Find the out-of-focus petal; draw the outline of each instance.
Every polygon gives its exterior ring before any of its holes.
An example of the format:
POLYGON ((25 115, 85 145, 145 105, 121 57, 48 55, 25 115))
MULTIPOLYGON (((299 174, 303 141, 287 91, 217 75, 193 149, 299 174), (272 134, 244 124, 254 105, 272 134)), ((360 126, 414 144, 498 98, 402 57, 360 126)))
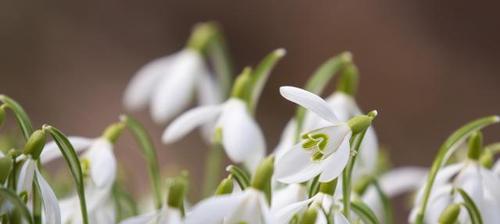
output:
POLYGON ((45 222, 47 223, 60 224, 61 222, 61 214, 57 198, 55 194, 50 186, 43 177, 40 172, 36 169, 35 170, 35 175, 39 185, 41 193, 41 197, 44 211, 43 216, 44 214, 45 222))
POLYGON ((162 123, 167 121, 187 107, 194 92, 200 73, 203 73, 205 69, 203 60, 200 54, 191 50, 182 50, 176 58, 169 70, 167 75, 158 85, 153 94, 151 101, 151 114, 154 121, 158 123, 162 123))
POLYGON ((133 77, 130 81, 125 91, 124 96, 123 102, 126 108, 130 110, 137 110, 144 107, 148 104, 157 85, 160 81, 163 78, 167 75, 172 75, 167 73, 172 66, 172 64, 177 54, 174 54, 156 59, 148 63, 141 68, 133 77))
POLYGON ((190 212, 187 213, 185 223, 188 224, 220 224, 225 217, 234 212, 241 202, 245 194, 241 193, 229 195, 212 197, 204 200, 200 202, 192 208, 190 212))
POLYGON ((192 109, 183 114, 173 121, 168 127, 165 131, 162 136, 162 141, 165 143, 170 143, 176 141, 184 136, 198 126, 216 119, 216 117, 220 114, 222 110, 222 106, 218 105, 214 105, 210 106, 203 106, 192 109))
POLYGON ((288 86, 280 87, 280 92, 282 96, 288 100, 297 104, 316 114, 322 118, 330 122, 335 123, 339 122, 334 112, 330 108, 328 104, 320 97, 312 93, 302 89, 294 87, 288 86))
POLYGON ((286 125, 281 135, 280 140, 278 144, 274 150, 274 152, 276 160, 278 160, 286 151, 290 150, 293 146, 296 129, 296 124, 295 120, 291 119, 286 125))
POLYGON ((289 205, 306 199, 306 187, 300 184, 291 184, 279 190, 273 192, 271 211, 276 211, 289 205))
POLYGON ((120 224, 146 224, 150 223, 156 219, 159 215, 160 214, 156 211, 145 214, 143 214, 141 215, 128 218, 120 222, 120 224))
POLYGON ((349 224, 349 222, 343 214, 339 212, 334 212, 333 216, 334 222, 336 224, 349 224))
POLYGON ((33 183, 33 180, 35 172, 36 166, 36 162, 29 158, 22 165, 18 179, 16 190, 18 194, 24 192, 31 192, 33 183))
POLYGON ((286 224, 290 222, 294 215, 306 209, 307 207, 315 198, 314 197, 312 198, 294 203, 280 209, 276 211, 273 210, 273 223, 280 224, 286 224))
MULTIPOLYGON (((44 148, 40 156, 40 159, 42 163, 47 163, 55 159, 59 159, 62 155, 58 146, 54 141, 50 141, 52 142, 47 143, 44 148)), ((76 152, 78 153, 90 147, 94 140, 94 139, 82 137, 74 136, 69 136, 68 139, 76 152)))
POLYGON ((84 156, 84 157, 88 159, 90 163, 90 176, 97 187, 103 187, 112 185, 114 183, 116 174, 116 159, 113 152, 113 146, 108 140, 104 139, 97 139, 93 144, 84 156))
POLYGON ((238 223, 261 224, 265 224, 269 223, 268 211, 267 202, 265 202, 265 197, 263 193, 254 189, 250 188, 243 192, 244 196, 236 208, 225 220, 226 223, 238 223))
POLYGON ((400 167, 383 174, 379 179, 379 183, 382 189, 389 197, 393 197, 405 192, 416 190, 420 186, 426 181, 426 176, 428 171, 426 168, 416 167, 400 167))

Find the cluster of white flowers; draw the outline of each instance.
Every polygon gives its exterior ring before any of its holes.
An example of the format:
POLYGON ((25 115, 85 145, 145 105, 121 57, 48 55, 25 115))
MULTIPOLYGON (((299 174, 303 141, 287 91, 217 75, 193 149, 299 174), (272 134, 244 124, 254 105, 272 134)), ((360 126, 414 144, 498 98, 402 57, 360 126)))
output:
POLYGON ((188 176, 186 172, 162 181, 155 149, 147 132, 139 122, 130 116, 122 115, 118 121, 108 126, 100 137, 92 138, 65 135, 53 126, 45 125, 35 131, 27 114, 17 102, 4 95, 0 95, 0 126, 11 111, 24 137, 23 144, 0 144, 0 224, 28 223, 33 224, 227 224, 349 223, 393 223, 393 210, 390 202, 391 198, 406 193, 415 193, 408 222, 417 224, 430 223, 452 224, 456 223, 489 224, 500 223, 500 160, 496 161, 496 154, 500 153, 500 143, 483 145, 482 129, 500 120, 497 116, 485 117, 471 122, 454 132, 443 144, 430 168, 414 167, 390 168, 385 154, 381 153, 373 123, 378 115, 376 109, 364 114, 355 101, 358 81, 358 72, 349 53, 343 53, 326 61, 313 75, 303 88, 284 86, 273 92, 298 105, 294 115, 285 127, 278 145, 269 151, 264 136, 254 116, 262 90, 273 68, 285 55, 285 49, 274 50, 253 68, 247 67, 232 81, 232 70, 224 41, 218 26, 212 23, 204 23, 196 26, 185 48, 179 52, 153 61, 140 69, 130 82, 124 94, 124 105, 129 110, 137 110, 149 106, 153 120, 159 124, 170 122, 162 136, 162 143, 171 144, 198 127, 209 148, 204 187, 194 187, 188 192, 188 176), (131 132, 147 164, 151 186, 152 206, 139 206, 122 185, 114 147, 125 129, 131 132), (73 182, 71 186, 64 185, 43 168, 56 159, 64 159, 73 182), (337 73, 339 78, 335 92, 325 99, 319 96, 337 73), (226 167, 227 177, 221 175, 224 154, 233 164, 226 167), (187 197, 188 193, 199 195, 206 197, 193 204, 187 197), (188 110, 193 95, 197 96, 199 106, 188 110), (45 143, 50 136, 53 141, 45 143))

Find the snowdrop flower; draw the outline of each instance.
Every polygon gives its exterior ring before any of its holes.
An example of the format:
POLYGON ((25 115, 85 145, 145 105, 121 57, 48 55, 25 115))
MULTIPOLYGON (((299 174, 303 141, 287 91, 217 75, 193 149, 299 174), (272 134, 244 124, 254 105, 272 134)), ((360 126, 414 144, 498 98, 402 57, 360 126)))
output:
POLYGON ((314 209, 318 215, 315 223, 322 224, 331 223, 326 220, 333 219, 333 223, 338 224, 349 224, 349 222, 346 218, 341 211, 341 204, 336 201, 331 195, 321 192, 320 192, 309 199, 299 202, 295 203, 283 208, 275 213, 273 213, 273 223, 280 224, 286 224, 290 222, 294 216, 301 213, 305 211, 308 207, 314 209), (327 217, 324 213, 323 210, 329 213, 331 210, 331 217, 327 217))
POLYGON ((343 122, 338 120, 334 112, 324 100, 317 96, 311 93, 301 89, 293 87, 281 87, 280 91, 283 97, 304 107, 329 122, 329 125, 306 133, 301 136, 301 142, 297 144, 291 149, 284 153, 281 157, 277 158, 276 165, 276 176, 278 181, 286 183, 298 183, 306 181, 320 174, 319 182, 327 182, 332 180, 339 176, 348 162, 350 151, 349 140, 353 133, 353 129, 357 132, 369 126, 373 117, 369 116, 357 116, 362 119, 353 118, 348 122, 343 122))
POLYGON ((31 136, 25 146, 25 161, 21 167, 16 188, 16 193, 21 194, 26 193, 31 200, 32 185, 35 178, 38 183, 40 190, 43 209, 43 216, 45 223, 61 224, 61 213, 57 199, 55 194, 50 186, 40 172, 37 166, 37 159, 39 159, 40 153, 45 143, 46 136, 44 130, 36 130, 31 136))
POLYGON ((193 93, 197 92, 200 105, 212 104, 220 102, 221 94, 206 65, 202 52, 210 37, 216 32, 214 27, 209 24, 203 24, 194 29, 191 39, 186 48, 174 54, 157 59, 147 64, 138 71, 129 83, 124 95, 124 103, 126 107, 131 110, 137 110, 146 106, 149 104, 151 115, 154 121, 158 123, 166 122, 185 109, 189 106, 193 93), (194 41, 203 43, 190 43, 194 41))
POLYGON ((176 141, 198 126, 216 121, 215 129, 216 135, 220 135, 222 144, 229 158, 234 162, 239 163, 243 163, 253 171, 265 154, 265 142, 264 137, 258 125, 252 117, 249 112, 246 104, 240 99, 233 97, 219 105, 197 107, 188 111, 173 121, 163 134, 162 139, 164 143, 170 143, 176 141))
MULTIPOLYGON (((469 148, 468 157, 465 161, 449 165, 441 169, 438 173, 434 184, 432 187, 428 206, 425 212, 425 223, 436 223, 443 212, 449 205, 464 200, 454 190, 458 188, 463 189, 472 199, 479 210, 484 223, 496 223, 500 218, 499 209, 500 211, 500 191, 498 187, 500 184, 500 178, 494 174, 494 172, 484 167, 478 162, 481 146, 480 134, 476 134, 471 137, 469 141, 469 148)), ((410 216, 410 221, 415 220, 418 206, 422 203, 423 191, 423 186, 417 194, 415 205, 410 216)), ((466 222, 469 218, 466 212, 462 212, 459 219, 461 223, 466 222)))
MULTIPOLYGON (((373 174, 376 167, 376 163, 378 155, 378 141, 373 127, 369 127, 365 135, 360 148, 360 153, 354 168, 353 176, 353 180, 357 181, 360 176, 373 174)), ((335 114, 340 121, 346 121, 362 113, 355 101, 354 97, 341 91, 337 91, 330 96, 325 100, 329 106, 330 109, 334 111, 335 114)), ((297 128, 295 120, 291 120, 287 124, 282 134, 280 141, 275 150, 277 158, 280 158, 282 155, 293 147, 295 134, 297 128)), ((324 127, 329 125, 329 121, 322 118, 314 113, 306 112, 302 130, 309 131, 324 127)))

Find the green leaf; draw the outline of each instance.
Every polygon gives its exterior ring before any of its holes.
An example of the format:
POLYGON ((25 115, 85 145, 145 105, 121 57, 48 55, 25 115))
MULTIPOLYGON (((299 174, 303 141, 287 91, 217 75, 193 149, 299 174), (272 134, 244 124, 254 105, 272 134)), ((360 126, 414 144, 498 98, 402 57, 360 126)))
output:
POLYGON ((352 205, 352 209, 365 223, 370 224, 378 224, 380 223, 373 211, 363 202, 361 201, 354 201, 350 203, 352 205))
POLYGON ((11 202, 17 210, 28 223, 32 224, 34 223, 30 213, 28 209, 22 200, 17 196, 15 192, 9 189, 2 187, 0 187, 0 197, 1 201, 7 200, 11 202))
POLYGON ((234 165, 229 165, 226 169, 236 181, 242 190, 246 189, 249 185, 250 187, 250 178, 249 174, 240 168, 234 165))
POLYGON ((0 95, 0 101, 4 103, 7 107, 8 108, 12 110, 21 129, 24 137, 27 141, 33 132, 33 128, 29 117, 23 108, 16 101, 5 95, 0 95))
POLYGON ((481 224, 483 223, 480 211, 479 210, 474 202, 470 196, 462 189, 459 188, 455 190, 457 190, 463 199, 464 201, 464 205, 466 208, 468 212, 470 217, 473 224, 481 224))
POLYGON ((153 190, 155 198, 155 205, 157 209, 161 208, 163 199, 161 189, 162 188, 158 161, 155 148, 145 128, 136 120, 130 116, 125 115, 121 116, 122 123, 124 121, 128 128, 131 132, 140 146, 141 152, 146 160, 149 176, 153 190))
POLYGON ((43 129, 49 132, 53 139, 56 143, 62 154, 68 166, 69 167, 75 183, 77 192, 80 202, 80 206, 81 212, 83 219, 83 223, 87 224, 89 223, 87 210, 84 186, 84 180, 80 163, 78 156, 70 142, 64 134, 60 131, 54 127, 48 125, 44 125, 43 129))
MULTIPOLYGON (((331 79, 347 64, 352 62, 351 61, 352 56, 349 52, 345 52, 335 57, 331 58, 325 62, 315 71, 311 77, 307 82, 304 89, 315 94, 320 95, 331 79)), ((297 142, 302 131, 305 113, 305 109, 298 106, 295 117, 296 125, 296 133, 295 138, 297 142)))
POLYGON ((438 152, 437 156, 432 165, 424 190, 423 199, 417 214, 416 224, 422 224, 429 199, 432 187, 434 183, 437 174, 441 167, 445 165, 450 156, 457 150, 458 146, 462 143, 472 134, 488 126, 499 122, 500 118, 497 116, 490 116, 482 118, 473 121, 463 126, 450 135, 447 140, 443 143, 438 152))
POLYGON ((310 198, 317 194, 319 191, 319 187, 320 185, 319 180, 319 176, 321 175, 318 175, 312 179, 309 183, 308 192, 308 197, 310 198))
POLYGON ((390 224, 394 223, 393 218, 393 210, 391 204, 391 202, 389 198, 382 189, 379 184, 377 180, 375 180, 374 179, 373 184, 375 187, 377 193, 383 205, 384 211, 384 223, 386 224, 390 224))
POLYGON ((115 213, 116 219, 117 221, 121 221, 129 217, 135 216, 139 214, 138 211, 137 204, 132 197, 129 192, 125 191, 119 184, 115 182, 112 189, 112 193, 116 210, 116 215, 115 213))
POLYGON ((280 59, 286 54, 285 50, 280 48, 275 50, 266 56, 256 67, 252 74, 251 79, 251 88, 252 92, 251 94, 250 105, 251 111, 254 111, 261 95, 265 85, 272 70, 280 59))

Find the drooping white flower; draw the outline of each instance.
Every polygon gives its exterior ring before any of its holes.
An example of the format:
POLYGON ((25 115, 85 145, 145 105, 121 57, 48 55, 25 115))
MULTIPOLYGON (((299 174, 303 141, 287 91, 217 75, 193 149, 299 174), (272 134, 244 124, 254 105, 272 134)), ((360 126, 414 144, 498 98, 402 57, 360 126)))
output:
POLYGON ((185 223, 188 224, 218 224, 222 223, 227 224, 239 223, 256 224, 270 224, 270 214, 268 205, 264 194, 260 191, 250 187, 243 191, 228 195, 216 196, 203 200, 196 205, 187 213, 185 223))
MULTIPOLYGON (((500 179, 490 170, 483 167, 476 161, 471 160, 467 160, 463 162, 449 165, 441 169, 438 173, 434 184, 432 187, 425 216, 425 223, 436 223, 444 209, 450 204, 463 201, 461 197, 455 190, 457 187, 463 189, 472 199, 480 211, 483 223, 496 223, 500 218, 499 209, 500 211, 500 191, 498 187, 500 184, 500 179)), ((410 216, 410 222, 415 221, 417 210, 422 202, 423 188, 422 187, 417 195, 414 208, 410 216)), ((469 218, 466 211, 461 212, 459 219, 461 223, 466 223, 469 218)))
MULTIPOLYGON (((353 180, 357 181, 360 176, 367 175, 371 175, 375 171, 378 154, 378 141, 373 127, 369 127, 365 135, 362 143, 360 147, 360 152, 353 171, 353 180)), ((357 115, 361 115, 362 113, 352 96, 342 92, 336 92, 325 100, 328 104, 330 109, 333 110, 337 118, 341 121, 347 121, 357 115)), ((284 153, 292 148, 295 140, 294 138, 296 133, 296 122, 293 118, 287 124, 281 136, 280 142, 275 149, 276 158, 280 158, 284 153)), ((306 112, 304 119, 302 128, 305 132, 328 126, 329 122, 314 113, 306 112)))
POLYGON ((280 157, 276 159, 276 169, 275 174, 278 181, 286 183, 298 183, 306 181, 318 175, 320 182, 327 182, 339 176, 348 162, 350 152, 349 141, 352 134, 351 129, 347 123, 339 121, 334 112, 324 100, 317 96, 311 93, 301 89, 293 87, 281 87, 280 91, 283 97, 302 106, 329 122, 328 126, 313 130, 303 135, 300 143, 297 144, 287 151, 280 157))
POLYGON ((327 220, 333 220, 335 224, 349 224, 349 222, 346 218, 341 212, 342 205, 335 200, 332 196, 321 192, 320 192, 309 199, 292 204, 281 209, 277 211, 272 213, 273 224, 286 224, 290 222, 294 216, 303 212, 309 207, 317 209, 317 213, 318 215, 315 223, 322 224, 331 223, 327 220), (332 217, 327 217, 323 211, 330 214, 332 217))
POLYGON ((38 183, 40 191, 40 196, 42 200, 43 214, 44 223, 48 223, 61 224, 61 212, 56 195, 50 186, 40 172, 36 164, 37 162, 30 157, 32 156, 27 156, 21 168, 16 188, 16 192, 19 194, 23 193, 23 192, 28 194, 28 198, 31 199, 32 188, 35 178, 38 183))
POLYGON ((171 55, 157 59, 147 64, 137 72, 130 82, 124 94, 124 103, 127 108, 131 110, 136 110, 144 107, 149 104, 153 120, 158 123, 162 123, 169 120, 189 106, 193 94, 197 93, 199 103, 203 105, 212 104, 220 102, 221 97, 216 84, 211 76, 209 71, 201 54, 193 49, 188 48, 171 55))
POLYGON ((197 107, 188 111, 173 121, 163 134, 162 139, 164 143, 170 143, 176 141, 198 126, 211 122, 216 122, 215 130, 220 130, 222 135, 222 143, 229 158, 234 162, 239 163, 243 163, 252 170, 256 167, 265 154, 265 142, 264 137, 258 125, 250 114, 245 103, 241 100, 236 98, 232 98, 219 105, 197 107))
POLYGON ((148 224, 152 223, 165 224, 180 224, 184 223, 182 217, 181 213, 179 209, 173 208, 167 207, 169 206, 163 206, 162 209, 145 214, 129 218, 126 219, 120 222, 120 224, 148 224))

